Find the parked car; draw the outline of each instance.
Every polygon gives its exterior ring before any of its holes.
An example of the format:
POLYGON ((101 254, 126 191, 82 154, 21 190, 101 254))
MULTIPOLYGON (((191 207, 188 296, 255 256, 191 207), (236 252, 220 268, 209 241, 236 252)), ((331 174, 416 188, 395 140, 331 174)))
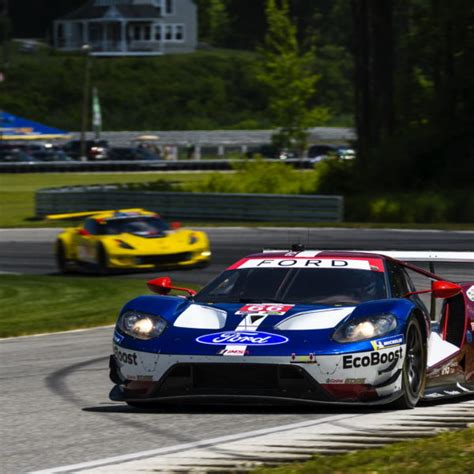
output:
POLYGON ((345 145, 329 144, 315 144, 308 148, 307 156, 310 161, 315 163, 329 158, 341 159, 346 160, 355 158, 355 151, 351 148, 345 145))
POLYGON ((298 158, 298 154, 296 150, 289 149, 285 148, 280 148, 274 145, 270 144, 265 144, 251 150, 247 154, 247 158, 254 158, 256 154, 268 159, 277 159, 284 160, 294 158, 298 158))
MULTIPOLYGON (((107 151, 109 146, 107 140, 86 140, 86 158, 91 161, 98 160, 107 159, 107 151)), ((73 140, 63 145, 62 150, 69 156, 77 160, 81 159, 81 140, 73 140)))
POLYGON ((40 160, 27 153, 22 150, 14 150, 10 151, 0 151, 0 162, 10 163, 17 162, 27 162, 31 163, 36 162, 40 162, 40 160))
POLYGON ((46 162, 50 162, 59 161, 63 162, 68 161, 75 161, 63 151, 50 150, 48 151, 35 151, 31 153, 31 156, 41 161, 46 162))
POLYGON ((117 161, 139 161, 158 160, 162 159, 160 155, 154 153, 147 149, 138 147, 113 147, 108 150, 107 157, 108 160, 117 161))

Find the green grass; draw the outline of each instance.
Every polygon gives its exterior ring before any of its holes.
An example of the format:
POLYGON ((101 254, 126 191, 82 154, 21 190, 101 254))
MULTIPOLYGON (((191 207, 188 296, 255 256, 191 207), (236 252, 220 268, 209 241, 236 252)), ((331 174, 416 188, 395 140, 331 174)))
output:
MULTIPOLYGON (((85 276, 64 277, 58 276, 32 276, 0 275, 0 337, 7 337, 92 327, 114 323, 121 308, 130 299, 143 294, 152 294, 147 288, 145 279, 108 278, 85 276)), ((193 288, 197 286, 184 284, 193 288)))
POLYGON ((258 469, 252 474, 386 474, 416 474, 427 473, 472 474, 474 470, 474 427, 466 430, 442 434, 432 438, 398 443, 382 448, 355 452, 343 455, 325 456, 315 456, 312 460, 305 463, 292 464, 277 468, 258 469))
POLYGON ((30 174, 0 174, 0 227, 44 227, 63 226, 65 223, 57 224, 46 221, 34 221, 35 214, 34 205, 35 192, 42 188, 75 185, 105 184, 116 183, 140 183, 159 180, 165 180, 183 183, 200 180, 208 175, 204 173, 96 173, 92 174, 72 173, 34 173, 30 174))

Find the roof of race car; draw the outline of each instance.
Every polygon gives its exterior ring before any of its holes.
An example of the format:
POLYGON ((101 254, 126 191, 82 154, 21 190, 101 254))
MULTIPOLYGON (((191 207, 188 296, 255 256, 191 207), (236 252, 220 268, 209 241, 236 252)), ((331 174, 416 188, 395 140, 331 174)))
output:
POLYGON ((133 208, 131 209, 105 210, 91 211, 79 212, 75 213, 55 214, 48 215, 47 219, 53 220, 70 219, 74 219, 82 217, 91 217, 95 219, 101 219, 124 218, 128 217, 149 216, 157 216, 157 213, 139 208, 133 208))
POLYGON ((355 268, 383 272, 385 271, 382 259, 386 259, 384 255, 362 252, 336 251, 306 250, 298 251, 268 250, 260 253, 252 254, 239 260, 229 267, 228 270, 252 267, 264 268, 273 267, 286 268, 293 267, 320 268, 324 267, 341 268, 355 268))
POLYGON ((340 251, 308 249, 308 250, 297 251, 287 250, 265 250, 262 252, 249 255, 245 258, 251 259, 256 258, 316 258, 366 258, 364 259, 373 258, 387 258, 385 255, 371 252, 353 251, 340 251))

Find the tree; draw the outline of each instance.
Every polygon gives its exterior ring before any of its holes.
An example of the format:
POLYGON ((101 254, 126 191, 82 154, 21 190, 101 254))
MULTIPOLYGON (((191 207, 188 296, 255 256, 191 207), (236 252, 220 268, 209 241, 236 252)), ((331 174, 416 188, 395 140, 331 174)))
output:
POLYGON ((303 53, 298 43, 297 36, 297 28, 290 18, 288 0, 281 0, 278 5, 277 0, 267 0, 266 6, 267 30, 264 47, 259 49, 262 59, 257 78, 267 87, 269 94, 269 110, 273 123, 279 130, 273 137, 274 145, 285 148, 296 148, 302 152, 306 147, 308 134, 306 128, 323 124, 329 117, 328 109, 314 106, 314 98, 319 77, 312 68, 314 61, 315 49, 311 48, 303 53))

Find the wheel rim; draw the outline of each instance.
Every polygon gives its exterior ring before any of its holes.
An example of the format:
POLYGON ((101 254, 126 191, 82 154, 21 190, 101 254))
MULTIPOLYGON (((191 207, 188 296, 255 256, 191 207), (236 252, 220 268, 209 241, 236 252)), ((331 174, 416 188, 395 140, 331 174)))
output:
POLYGON ((412 325, 409 330, 407 337, 407 363, 408 387, 413 395, 417 395, 422 384, 421 374, 423 373, 423 347, 421 334, 416 325, 412 325))

